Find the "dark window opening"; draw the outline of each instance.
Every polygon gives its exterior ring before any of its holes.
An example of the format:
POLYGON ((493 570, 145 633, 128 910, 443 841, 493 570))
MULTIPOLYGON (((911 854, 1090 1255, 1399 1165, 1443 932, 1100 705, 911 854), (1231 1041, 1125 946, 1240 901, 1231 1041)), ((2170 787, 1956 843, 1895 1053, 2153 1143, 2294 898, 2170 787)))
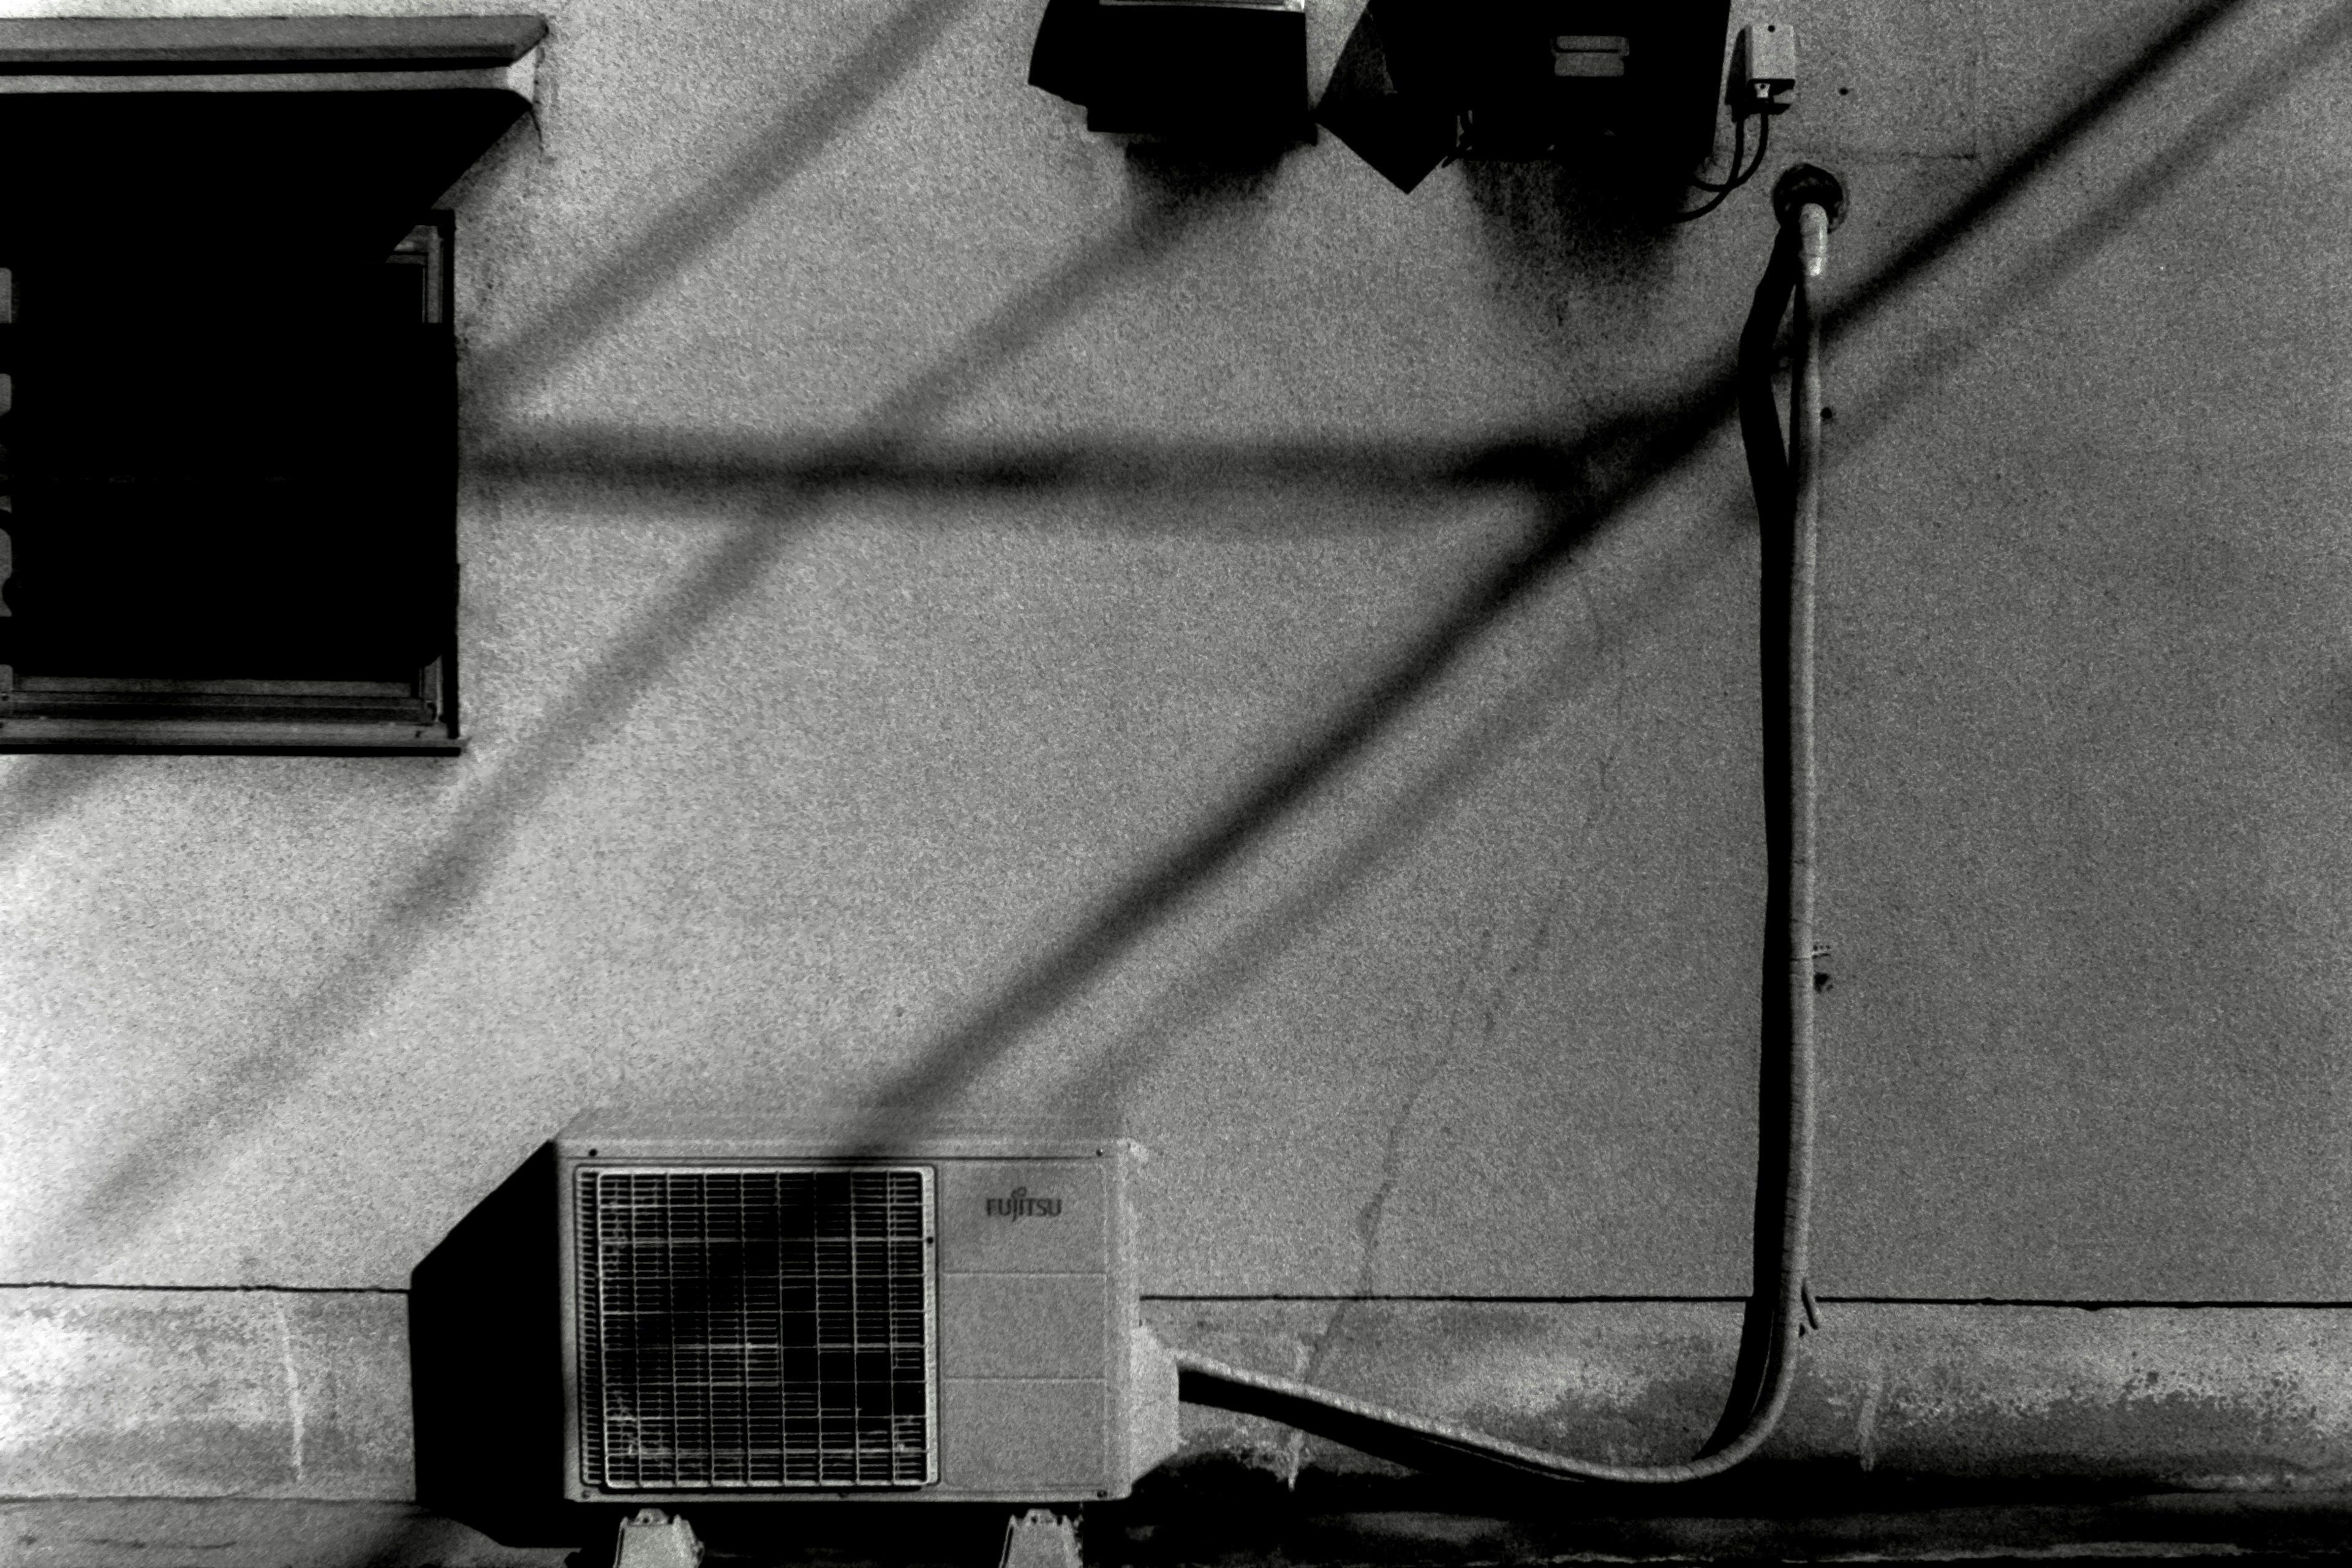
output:
POLYGON ((0 630, 9 731, 89 730, 86 738, 173 739, 157 722, 358 724, 413 729, 412 742, 448 738, 454 610, 454 351, 447 313, 450 221, 436 214, 376 262, 266 266, 242 245, 242 225, 226 215, 174 258, 9 255, 0 346, 8 554, 0 630))
POLYGON ((456 429, 449 218, 432 209, 529 109, 527 58, 547 30, 535 16, 429 17, 69 18, 0 20, 0 143, 17 151, 0 192, 0 748, 447 752, 456 749, 456 429))

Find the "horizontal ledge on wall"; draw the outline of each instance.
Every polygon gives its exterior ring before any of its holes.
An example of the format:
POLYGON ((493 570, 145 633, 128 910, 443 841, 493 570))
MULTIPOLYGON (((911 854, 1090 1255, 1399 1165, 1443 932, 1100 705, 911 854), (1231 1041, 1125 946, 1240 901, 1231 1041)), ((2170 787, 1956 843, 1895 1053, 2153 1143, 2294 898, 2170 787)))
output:
POLYGON ((15 719, 0 721, 0 754, 54 752, 130 754, 235 754, 357 756, 457 756, 464 752, 464 738, 430 726, 358 724, 247 724, 190 721, 121 721, 15 719))
POLYGON ((317 69, 236 72, 216 69, 131 75, 97 72, 9 74, 15 68, 0 67, 0 95, 63 94, 387 92, 468 89, 510 91, 529 100, 532 95, 531 78, 526 66, 437 69, 317 69))
MULTIPOLYGON (((1318 1304, 1437 1304, 1521 1306, 1739 1304, 1746 1297, 1717 1295, 1496 1295, 1262 1293, 1258 1294, 1146 1294, 1139 1300, 1151 1305, 1286 1303, 1318 1304)), ((2352 1300, 2212 1300, 1950 1297, 1823 1294, 1814 1298, 1820 1306, 2013 1308, 2084 1311, 2179 1310, 2352 1310, 2352 1300)), ((46 1290, 408 1296, 405 1286, 201 1282, 144 1282, 0 1279, 0 1290, 46 1290)))
POLYGON ((263 1283, 213 1283, 205 1284, 104 1282, 78 1282, 60 1280, 0 1281, 0 1291, 23 1290, 161 1293, 271 1294, 406 1297, 410 1291, 404 1287, 361 1286, 291 1285, 263 1283))
MULTIPOLYGON (((2026 1308, 2091 1311, 2142 1310, 2192 1310, 2237 1309, 2326 1310, 2352 1309, 2352 1300, 2324 1299, 2176 1299, 2156 1298, 2106 1299, 1858 1295, 1820 1294, 1813 1297, 1818 1305, 2026 1308)), ((1140 1299, 1150 1303, 1443 1303, 1517 1305, 1608 1305, 1745 1303, 1745 1295, 1696 1294, 1606 1294, 1564 1295, 1282 1293, 1222 1293, 1218 1294, 1147 1294, 1140 1299)))
POLYGON ((48 17, 0 19, 0 76, 431 70, 488 69, 511 65, 544 39, 547 24, 538 16, 510 14, 448 16, 48 17))

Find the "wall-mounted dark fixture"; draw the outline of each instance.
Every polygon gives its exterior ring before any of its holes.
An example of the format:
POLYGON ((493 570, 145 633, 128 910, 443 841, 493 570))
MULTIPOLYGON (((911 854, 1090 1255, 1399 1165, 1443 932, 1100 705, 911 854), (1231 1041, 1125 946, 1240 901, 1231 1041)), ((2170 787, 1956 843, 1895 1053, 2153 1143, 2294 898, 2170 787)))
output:
POLYGON ((1031 84, 1087 107, 1089 131, 1132 133, 1213 147, 1269 148, 1310 139, 1314 131, 1307 97, 1305 0, 1050 0, 1032 53, 1031 84))
POLYGON ((1316 117, 1395 184, 1407 191, 1447 158, 1553 159, 1634 181, 1674 185, 1711 151, 1728 10, 1727 0, 1499 0, 1472 7, 1429 0, 1372 0, 1344 51, 1316 117))

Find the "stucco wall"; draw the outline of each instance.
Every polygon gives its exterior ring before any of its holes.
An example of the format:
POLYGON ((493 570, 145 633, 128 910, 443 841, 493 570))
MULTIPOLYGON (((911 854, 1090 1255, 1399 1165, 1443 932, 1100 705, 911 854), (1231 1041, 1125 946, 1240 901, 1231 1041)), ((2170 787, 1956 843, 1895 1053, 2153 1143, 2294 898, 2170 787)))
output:
MULTIPOLYGON (((1129 153, 1021 80, 1035 6, 992 0, 654 5, 579 0, 553 13, 538 109, 455 193, 465 397, 462 759, 0 758, 6 905, 0 1282, 391 1289, 456 1221, 572 1112, 592 1103, 784 1104, 914 1089, 982 1110, 1108 1100, 1154 1152, 1143 1226, 1155 1296, 1731 1297, 1745 1289, 1761 837, 1755 749, 1751 514, 1729 432, 1644 481, 1605 529, 1409 686, 1339 764, 1280 783, 1548 518, 1545 496, 1480 468, 1479 454, 1648 418, 1720 374, 1770 232, 1761 189, 1659 236, 1600 221, 1542 167, 1456 165, 1403 197, 1329 138, 1247 176, 1129 153)), ((2346 1012, 2352 879, 2352 554, 2345 547, 2347 62, 2336 7, 2231 5, 2155 56, 2179 4, 1795 0, 1806 80, 1774 152, 1837 166, 1853 195, 1835 272, 1860 298, 1834 336, 1824 546, 1823 1148, 1815 1285, 1827 1297, 2320 1303, 2352 1297, 2346 1012), (2042 157, 2017 160, 2085 103, 2097 110, 2042 157)), ((1318 81, 1359 6, 1312 5, 1318 81)))

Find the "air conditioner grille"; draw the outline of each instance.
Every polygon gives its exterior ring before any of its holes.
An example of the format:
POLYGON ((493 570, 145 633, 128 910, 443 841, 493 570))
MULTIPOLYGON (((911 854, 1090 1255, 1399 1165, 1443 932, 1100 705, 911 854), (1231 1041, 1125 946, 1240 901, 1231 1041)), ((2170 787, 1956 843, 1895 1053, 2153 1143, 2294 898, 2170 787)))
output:
POLYGON ((589 1168, 579 1170, 576 1194, 582 1468, 586 1485, 621 1490, 735 1489, 916 1486, 936 1481, 935 1229, 931 1173, 927 1167, 589 1168))

